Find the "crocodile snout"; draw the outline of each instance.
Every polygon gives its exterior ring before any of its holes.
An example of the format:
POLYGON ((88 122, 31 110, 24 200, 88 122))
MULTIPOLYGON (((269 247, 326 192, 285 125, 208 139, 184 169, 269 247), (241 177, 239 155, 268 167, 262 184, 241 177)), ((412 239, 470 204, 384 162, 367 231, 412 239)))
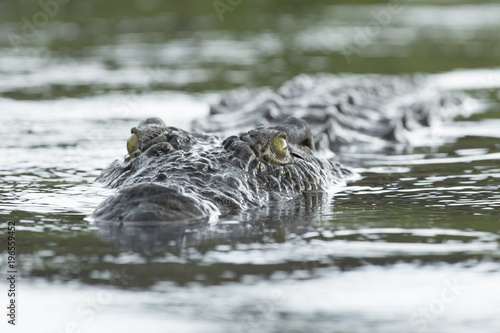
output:
POLYGON ((181 187, 173 185, 169 186, 151 182, 125 186, 119 190, 117 194, 106 199, 96 210, 93 215, 96 220, 105 221, 128 221, 132 222, 149 221, 161 222, 164 221, 175 221, 200 218, 206 218, 211 216, 218 215, 218 210, 214 204, 206 200, 199 198, 196 194, 190 193, 186 193, 181 187))

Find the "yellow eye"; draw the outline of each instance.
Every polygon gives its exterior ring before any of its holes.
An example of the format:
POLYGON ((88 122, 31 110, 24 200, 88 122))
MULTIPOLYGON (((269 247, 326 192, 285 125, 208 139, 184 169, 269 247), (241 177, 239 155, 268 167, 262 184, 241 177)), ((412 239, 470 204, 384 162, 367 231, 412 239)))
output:
POLYGON ((287 142, 284 137, 278 136, 271 143, 271 149, 275 155, 277 159, 281 161, 285 159, 286 158, 287 146, 287 142))
POLYGON ((138 147, 138 139, 136 135, 134 134, 132 134, 127 141, 127 149, 129 154, 132 154, 138 147))

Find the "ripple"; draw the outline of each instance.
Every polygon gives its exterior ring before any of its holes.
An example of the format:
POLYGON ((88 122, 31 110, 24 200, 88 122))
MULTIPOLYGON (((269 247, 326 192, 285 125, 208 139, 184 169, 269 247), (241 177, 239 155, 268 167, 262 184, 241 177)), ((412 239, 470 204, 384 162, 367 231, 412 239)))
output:
POLYGON ((450 256, 456 254, 466 254, 470 256, 477 254, 500 256, 498 241, 500 237, 496 234, 486 232, 454 230, 450 229, 412 229, 390 228, 375 228, 370 229, 333 231, 325 234, 315 232, 302 235, 307 242, 292 242, 284 244, 265 244, 260 246, 241 244, 237 245, 233 251, 211 251, 206 254, 203 261, 209 263, 220 263, 266 265, 284 263, 289 261, 302 262, 328 262, 336 258, 356 258, 360 259, 377 258, 387 258, 401 256, 408 258, 418 258, 424 256, 450 256))

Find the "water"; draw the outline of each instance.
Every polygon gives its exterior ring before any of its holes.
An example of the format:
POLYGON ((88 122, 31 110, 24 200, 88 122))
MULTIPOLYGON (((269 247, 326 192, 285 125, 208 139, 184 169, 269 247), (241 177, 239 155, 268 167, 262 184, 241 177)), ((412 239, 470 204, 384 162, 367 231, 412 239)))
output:
MULTIPOLYGON (((38 2, 0 1, 0 21, 0 198, 1 260, 2 273, 7 273, 7 221, 17 221, 18 321, 15 332, 101 332, 105 331, 196 332, 444 332, 499 332, 500 227, 498 220, 500 201, 500 132, 499 5, 493 2, 405 2, 392 13, 386 3, 362 1, 356 3, 257 1, 241 4, 219 17, 211 2, 166 2, 144 1, 68 2, 53 8, 45 24, 38 2), (160 116, 170 125, 188 128, 191 120, 208 114, 208 104, 229 88, 277 86, 296 75, 321 71, 363 73, 431 73, 436 86, 465 91, 479 102, 481 111, 468 118, 437 127, 432 135, 413 147, 389 152, 352 151, 341 158, 363 176, 329 197, 316 196, 313 210, 300 201, 290 212, 270 205, 267 220, 242 221, 227 219, 204 226, 182 223, 159 228, 99 226, 87 218, 99 203, 113 192, 92 183, 106 165, 126 154, 125 144, 130 128, 147 116, 160 116), (40 27, 27 28, 25 18, 33 24, 38 17, 40 27)), ((9 289, 2 277, 1 290, 9 289)), ((1 304, 9 302, 4 291, 1 304)))

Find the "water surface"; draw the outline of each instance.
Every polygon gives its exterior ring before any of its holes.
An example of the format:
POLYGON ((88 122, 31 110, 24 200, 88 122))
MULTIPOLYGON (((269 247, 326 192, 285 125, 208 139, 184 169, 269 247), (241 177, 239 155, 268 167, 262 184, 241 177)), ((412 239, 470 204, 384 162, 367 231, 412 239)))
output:
MULTIPOLYGON (((19 285, 19 324, 15 331, 64 332, 138 331, 163 332, 440 332, 498 332, 500 263, 498 210, 500 205, 500 80, 499 5, 493 2, 429 1, 418 4, 407 0, 393 15, 382 17, 389 5, 372 1, 345 2, 313 1, 263 1, 245 2, 224 14, 222 22, 211 2, 146 1, 67 2, 40 27, 31 31, 23 26, 43 9, 35 2, 0 1, 0 224, 5 245, 7 221, 17 221, 19 285), (190 121, 208 114, 208 104, 229 89, 240 87, 277 87, 297 74, 318 72, 347 73, 429 73, 437 87, 465 91, 479 106, 471 117, 438 127, 412 146, 386 151, 353 151, 338 158, 363 176, 330 196, 312 194, 313 208, 302 200, 286 208, 272 205, 255 220, 250 210, 244 219, 230 218, 202 225, 185 222, 160 227, 97 225, 88 218, 98 204, 113 192, 93 183, 103 168, 126 153, 125 142, 131 128, 146 116, 160 116, 170 125, 188 129, 190 121)), ((2 246, 0 265, 6 273, 6 246, 2 246)))

